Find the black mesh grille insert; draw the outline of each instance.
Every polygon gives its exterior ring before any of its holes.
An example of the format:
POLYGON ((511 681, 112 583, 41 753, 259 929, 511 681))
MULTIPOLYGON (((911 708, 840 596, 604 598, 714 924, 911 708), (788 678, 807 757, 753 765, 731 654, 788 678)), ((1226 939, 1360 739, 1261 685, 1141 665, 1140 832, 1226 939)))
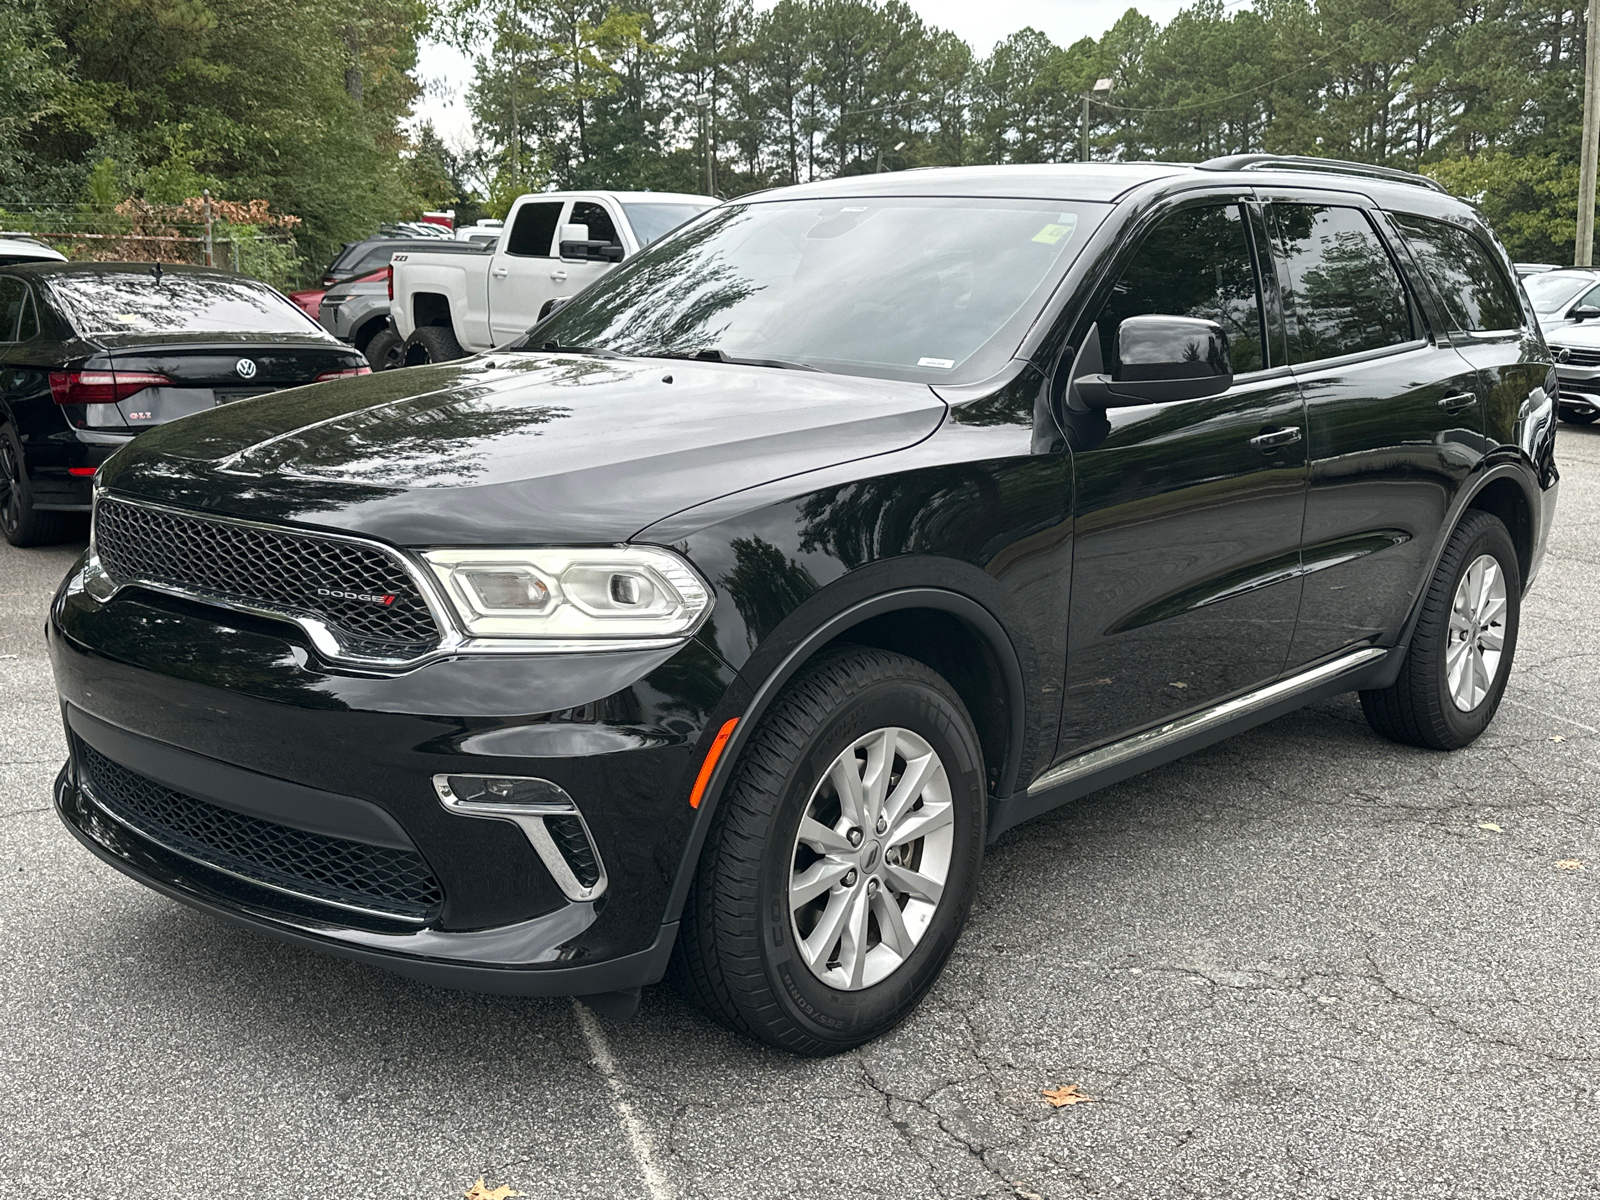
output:
POLYGON ((367 657, 402 659, 417 657, 438 645, 439 631, 420 592, 400 564, 382 550, 312 535, 268 530, 148 508, 104 497, 95 506, 95 546, 103 568, 118 582, 144 581, 184 591, 213 594, 259 608, 315 617, 332 627, 346 652, 367 657))
POLYGON ((586 835, 581 821, 577 817, 556 816, 545 818, 545 825, 554 843, 579 883, 585 888, 592 887, 597 883, 600 873, 595 853, 586 835))
POLYGON ((79 740, 79 759, 98 802, 121 820, 167 848, 208 865, 307 898, 408 918, 429 918, 442 907, 442 889, 418 853, 308 832, 229 810, 167 788, 119 765, 79 740))

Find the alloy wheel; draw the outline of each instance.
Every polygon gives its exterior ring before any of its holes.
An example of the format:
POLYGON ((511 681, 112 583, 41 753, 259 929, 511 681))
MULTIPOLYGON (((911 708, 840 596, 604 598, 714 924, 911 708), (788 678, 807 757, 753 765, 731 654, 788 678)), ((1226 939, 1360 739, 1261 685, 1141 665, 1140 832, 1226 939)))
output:
POLYGON ((950 869, 954 842, 954 816, 950 783, 937 752, 923 737, 906 728, 881 728, 860 737, 838 755, 813 791, 800 823, 793 852, 788 897, 794 936, 802 958, 815 976, 834 989, 854 991, 882 982, 907 960, 928 929, 939 904, 950 869))
POLYGON ((1482 554, 1472 561, 1459 582, 1453 599, 1445 657, 1446 680, 1455 707, 1464 712, 1470 712, 1481 704, 1493 685, 1499 669, 1505 643, 1505 624, 1508 608, 1505 575, 1498 562, 1492 555, 1482 554))
POLYGON ((20 526, 22 519, 22 484, 19 464, 13 449, 7 440, 0 438, 0 529, 13 534, 20 526))

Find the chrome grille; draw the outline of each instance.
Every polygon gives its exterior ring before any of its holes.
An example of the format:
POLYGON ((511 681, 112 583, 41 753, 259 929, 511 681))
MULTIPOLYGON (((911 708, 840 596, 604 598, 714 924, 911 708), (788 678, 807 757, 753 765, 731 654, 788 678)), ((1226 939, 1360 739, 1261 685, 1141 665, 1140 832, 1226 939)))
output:
POLYGON ((1600 349, 1584 349, 1572 347, 1556 347, 1555 352, 1558 359, 1558 365, 1600 366, 1600 349))
POLYGON ((101 497, 95 507, 94 547, 102 567, 116 583, 142 582, 260 610, 313 618, 331 629, 343 652, 355 657, 402 661, 423 654, 439 645, 440 631, 417 585, 394 557, 378 548, 315 535, 268 529, 101 497))
POLYGON ((426 920, 442 908, 442 889, 424 860, 414 851, 380 846, 300 830, 230 810, 171 789, 123 767, 77 739, 78 758, 96 801, 125 824, 175 853, 277 890, 325 903, 414 920, 426 920))

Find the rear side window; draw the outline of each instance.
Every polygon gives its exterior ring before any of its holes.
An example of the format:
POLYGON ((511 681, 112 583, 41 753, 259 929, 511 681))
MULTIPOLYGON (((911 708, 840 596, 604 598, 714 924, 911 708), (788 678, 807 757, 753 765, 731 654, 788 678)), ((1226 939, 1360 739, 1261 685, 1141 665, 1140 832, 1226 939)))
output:
POLYGON ((562 207, 561 201, 526 203, 518 212, 506 245, 506 254, 534 257, 550 257, 557 224, 562 207))
POLYGON ((25 294, 15 339, 19 342, 27 341, 37 336, 40 331, 40 327, 34 301, 31 294, 25 290, 25 294))
POLYGON ((1441 221, 1402 213, 1391 213, 1425 272, 1436 285, 1455 328, 1466 331, 1521 329, 1524 322, 1522 310, 1515 292, 1499 264, 1485 246, 1469 231, 1441 221))
POLYGON ((596 203, 579 201, 574 203, 570 223, 587 225, 589 232, 589 241, 601 241, 616 245, 622 244, 611 216, 604 207, 596 203))
POLYGON ((1277 258, 1285 276, 1290 362, 1299 364, 1402 344, 1413 339, 1410 309, 1401 278, 1370 222, 1360 209, 1338 206, 1276 204, 1269 207, 1277 258))
POLYGON ((0 277, 0 342, 8 342, 16 340, 16 331, 27 294, 26 287, 18 278, 0 277))
POLYGON ((1204 319, 1217 322, 1227 332, 1235 374, 1263 368, 1261 307, 1258 283, 1240 208, 1231 204, 1182 210, 1166 218, 1149 233, 1119 279, 1098 318, 1105 364, 1113 364, 1116 329, 1128 317, 1154 314, 1204 319))

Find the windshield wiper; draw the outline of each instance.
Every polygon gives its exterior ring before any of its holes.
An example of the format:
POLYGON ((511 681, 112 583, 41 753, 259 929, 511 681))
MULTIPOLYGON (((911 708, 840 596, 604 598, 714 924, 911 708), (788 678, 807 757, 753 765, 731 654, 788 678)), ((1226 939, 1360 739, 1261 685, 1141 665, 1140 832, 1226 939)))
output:
POLYGON ((789 360, 770 358, 752 358, 731 356, 722 350, 713 348, 701 350, 693 353, 673 352, 661 352, 644 355, 640 357, 675 359, 694 361, 709 361, 730 364, 818 372, 822 369, 812 365, 789 360))
POLYGON ((625 356, 610 350, 592 347, 561 344, 555 341, 548 341, 543 343, 538 347, 541 351, 550 352, 586 355, 617 359, 625 356))

